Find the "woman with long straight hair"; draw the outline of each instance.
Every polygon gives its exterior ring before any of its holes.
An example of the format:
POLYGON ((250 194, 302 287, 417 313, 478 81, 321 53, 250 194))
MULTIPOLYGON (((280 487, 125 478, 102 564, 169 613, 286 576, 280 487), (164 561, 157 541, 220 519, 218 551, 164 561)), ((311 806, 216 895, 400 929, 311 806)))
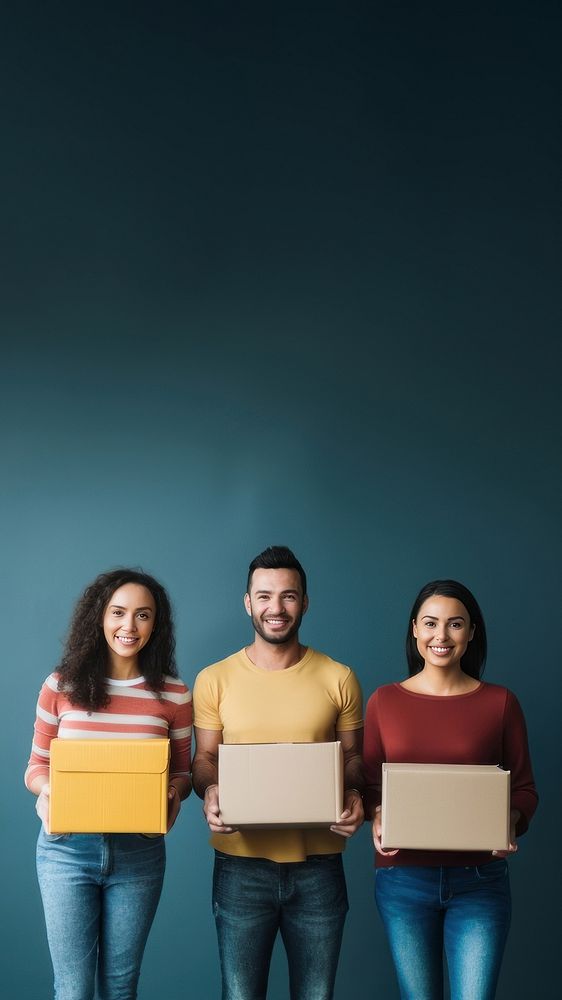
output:
POLYGON ((377 689, 368 701, 365 724, 364 755, 367 785, 366 813, 372 817, 376 864, 375 898, 389 940, 402 1000, 443 1000, 443 953, 447 963, 452 1000, 493 1000, 510 921, 510 897, 507 857, 517 851, 517 838, 525 832, 537 805, 523 713, 514 694, 506 688, 481 681, 487 648, 484 619, 474 596, 464 585, 452 580, 438 580, 426 584, 417 596, 409 617, 406 644, 409 678, 377 689), (385 850, 381 845, 381 763, 498 764, 511 772, 510 849, 487 852, 467 851, 385 850))
POLYGON ((164 835, 146 836, 139 834, 50 834, 48 824, 50 743, 54 737, 69 739, 170 738, 171 758, 168 792, 168 830, 175 823, 182 801, 190 793, 191 694, 177 675, 174 654, 175 643, 171 606, 166 591, 152 576, 135 570, 119 569, 97 576, 76 605, 60 666, 47 677, 39 695, 31 756, 25 777, 26 785, 37 797, 36 809, 43 822, 37 843, 37 869, 53 966, 55 1000, 93 1000, 96 981, 100 1000, 131 1000, 135 999, 143 952, 159 900, 165 869, 164 835))

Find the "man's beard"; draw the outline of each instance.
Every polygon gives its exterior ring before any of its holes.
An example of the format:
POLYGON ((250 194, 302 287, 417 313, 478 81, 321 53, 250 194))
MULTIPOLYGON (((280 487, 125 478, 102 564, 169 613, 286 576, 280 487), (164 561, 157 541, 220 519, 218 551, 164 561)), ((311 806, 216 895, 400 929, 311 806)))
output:
POLYGON ((266 642, 273 645, 281 645, 286 643, 293 639, 299 630, 302 619, 302 613, 294 620, 288 631, 281 635, 273 634, 269 634, 265 632, 261 621, 252 611, 252 624, 257 634, 266 642))

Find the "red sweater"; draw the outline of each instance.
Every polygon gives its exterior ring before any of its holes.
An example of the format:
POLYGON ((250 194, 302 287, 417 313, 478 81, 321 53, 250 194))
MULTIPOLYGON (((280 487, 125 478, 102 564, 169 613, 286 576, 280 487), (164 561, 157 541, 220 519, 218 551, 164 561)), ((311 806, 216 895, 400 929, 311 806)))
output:
MULTIPOLYGON (((435 696, 412 693, 397 683, 378 688, 367 703, 364 742, 364 756, 368 806, 373 808, 381 802, 381 766, 383 762, 408 763, 496 764, 511 771, 511 807, 520 811, 521 817, 517 825, 517 835, 524 833, 536 808, 538 798, 535 788, 529 754, 525 721, 519 704, 514 694, 504 687, 483 683, 473 692, 456 696, 435 696)), ((403 850, 388 859, 376 853, 376 864, 380 867, 404 865, 441 866, 460 866, 482 864, 493 858, 488 852, 439 852, 403 850)))

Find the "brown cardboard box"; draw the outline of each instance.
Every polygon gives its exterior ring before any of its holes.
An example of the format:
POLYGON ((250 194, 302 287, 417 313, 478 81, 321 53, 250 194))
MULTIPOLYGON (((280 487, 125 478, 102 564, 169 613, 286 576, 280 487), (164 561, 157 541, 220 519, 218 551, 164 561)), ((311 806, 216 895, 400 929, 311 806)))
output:
POLYGON ((169 739, 138 739, 76 740, 56 738, 50 744, 50 810, 49 821, 51 833, 103 832, 165 833, 167 824, 167 800, 169 757, 169 739))
POLYGON ((468 765, 387 763, 382 765, 382 848, 403 848, 437 850, 505 850, 509 844, 510 788, 510 772, 493 765, 468 765))
POLYGON ((341 742, 326 743, 238 744, 219 744, 218 774, 221 817, 226 825, 261 827, 303 827, 328 826, 338 820, 343 808, 343 754, 341 742))

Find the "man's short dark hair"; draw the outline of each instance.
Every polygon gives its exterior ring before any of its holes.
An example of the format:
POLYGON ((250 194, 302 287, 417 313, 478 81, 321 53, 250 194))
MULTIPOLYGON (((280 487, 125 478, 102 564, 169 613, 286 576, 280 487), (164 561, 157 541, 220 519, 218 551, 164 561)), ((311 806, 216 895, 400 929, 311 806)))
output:
POLYGON ((291 550, 285 546, 270 546, 253 559, 249 566, 247 582, 247 593, 250 592, 252 578, 253 574, 256 569, 289 569, 296 570, 300 577, 303 595, 307 595, 307 583, 305 571, 300 563, 291 550))

